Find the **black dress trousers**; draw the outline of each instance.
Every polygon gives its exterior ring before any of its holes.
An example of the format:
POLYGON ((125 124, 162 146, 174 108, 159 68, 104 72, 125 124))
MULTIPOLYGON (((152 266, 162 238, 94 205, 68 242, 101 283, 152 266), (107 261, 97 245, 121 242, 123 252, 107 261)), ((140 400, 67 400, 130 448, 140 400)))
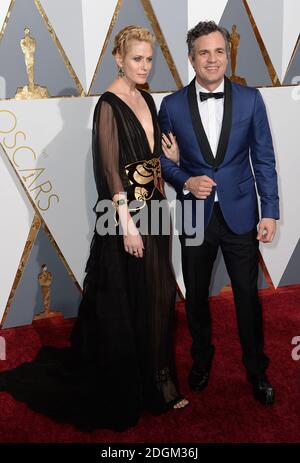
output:
POLYGON ((263 375, 270 361, 263 351, 264 346, 262 312, 257 290, 259 245, 256 228, 248 233, 240 235, 233 233, 226 224, 218 202, 215 202, 210 222, 205 232, 203 243, 199 246, 186 246, 186 237, 181 236, 182 254, 182 262, 183 276, 186 289, 186 307, 188 323, 192 338, 191 352, 196 368, 210 368, 214 352, 214 347, 211 342, 211 318, 208 299, 209 289, 213 266, 220 245, 231 282, 235 303, 239 335, 243 354, 243 362, 249 374, 256 377, 263 375))

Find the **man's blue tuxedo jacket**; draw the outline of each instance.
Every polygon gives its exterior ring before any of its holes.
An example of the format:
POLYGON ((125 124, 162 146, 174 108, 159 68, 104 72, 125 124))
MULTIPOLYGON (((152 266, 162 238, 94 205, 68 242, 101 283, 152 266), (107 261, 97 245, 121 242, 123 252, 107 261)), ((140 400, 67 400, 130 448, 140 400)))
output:
MULTIPOLYGON (((225 77, 224 113, 222 127, 216 157, 213 156, 209 143, 200 118, 194 80, 187 86, 163 99, 159 114, 159 119, 162 132, 166 133, 170 131, 176 136, 180 151, 180 166, 161 155, 162 170, 164 179, 176 189, 178 199, 182 201, 183 207, 185 200, 199 201, 191 194, 183 195, 183 186, 189 177, 205 175, 215 180, 219 203, 226 222, 230 229, 237 234, 244 234, 254 229, 259 219, 257 197, 255 183, 261 202, 261 215, 265 218, 279 219, 279 203, 274 151, 271 134, 264 103, 260 93, 257 89, 233 83, 225 77)), ((214 202, 215 190, 205 201, 204 213, 205 229, 209 222, 214 202)))

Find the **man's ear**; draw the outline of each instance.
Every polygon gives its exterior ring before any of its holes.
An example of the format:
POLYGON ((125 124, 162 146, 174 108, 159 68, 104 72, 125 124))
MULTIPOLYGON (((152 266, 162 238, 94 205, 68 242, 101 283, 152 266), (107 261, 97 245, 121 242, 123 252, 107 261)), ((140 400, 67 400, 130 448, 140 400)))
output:
POLYGON ((194 59, 192 55, 190 54, 189 53, 188 57, 191 64, 194 69, 194 59))

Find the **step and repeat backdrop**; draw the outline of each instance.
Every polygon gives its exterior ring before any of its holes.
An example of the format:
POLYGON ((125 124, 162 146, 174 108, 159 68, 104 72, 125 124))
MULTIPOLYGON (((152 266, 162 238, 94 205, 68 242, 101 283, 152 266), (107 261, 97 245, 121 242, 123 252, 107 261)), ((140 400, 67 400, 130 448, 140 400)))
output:
MULTIPOLYGON (((0 322, 2 328, 31 324, 34 318, 53 315, 56 311, 67 317, 76 316, 95 217, 92 209, 97 198, 92 169, 91 142, 91 126, 94 107, 99 97, 116 75, 116 67, 111 52, 114 35, 125 25, 138 24, 152 30, 156 37, 153 69, 148 84, 158 108, 163 97, 187 84, 193 77, 193 69, 187 64, 186 31, 201 20, 213 20, 231 31, 237 64, 228 66, 227 75, 240 77, 248 85, 258 87, 266 104, 275 145, 281 202, 281 217, 275 242, 261 248, 260 288, 276 288, 300 283, 300 156, 299 152, 300 138, 300 0, 37 0, 0 0, 0 292, 0 322)), ((230 282, 220 253, 215 264, 211 295, 217 294, 230 282)), ((180 263, 180 246, 176 236, 173 245, 173 261, 180 291, 184 294, 180 263)), ((174 199, 175 192, 167 186, 168 199, 174 199)))

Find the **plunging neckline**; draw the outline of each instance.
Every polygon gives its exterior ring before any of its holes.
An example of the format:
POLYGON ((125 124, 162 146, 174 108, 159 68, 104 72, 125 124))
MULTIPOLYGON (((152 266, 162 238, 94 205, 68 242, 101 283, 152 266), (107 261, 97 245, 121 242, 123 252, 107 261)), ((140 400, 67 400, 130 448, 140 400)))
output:
POLYGON ((155 123, 152 111, 146 99, 141 91, 137 89, 143 98, 149 110, 151 116, 153 128, 153 151, 151 148, 149 140, 145 129, 136 114, 130 106, 120 97, 115 93, 110 91, 106 91, 105 93, 109 93, 113 95, 125 105, 133 115, 142 130, 149 148, 151 154, 153 155, 155 150, 155 123))

